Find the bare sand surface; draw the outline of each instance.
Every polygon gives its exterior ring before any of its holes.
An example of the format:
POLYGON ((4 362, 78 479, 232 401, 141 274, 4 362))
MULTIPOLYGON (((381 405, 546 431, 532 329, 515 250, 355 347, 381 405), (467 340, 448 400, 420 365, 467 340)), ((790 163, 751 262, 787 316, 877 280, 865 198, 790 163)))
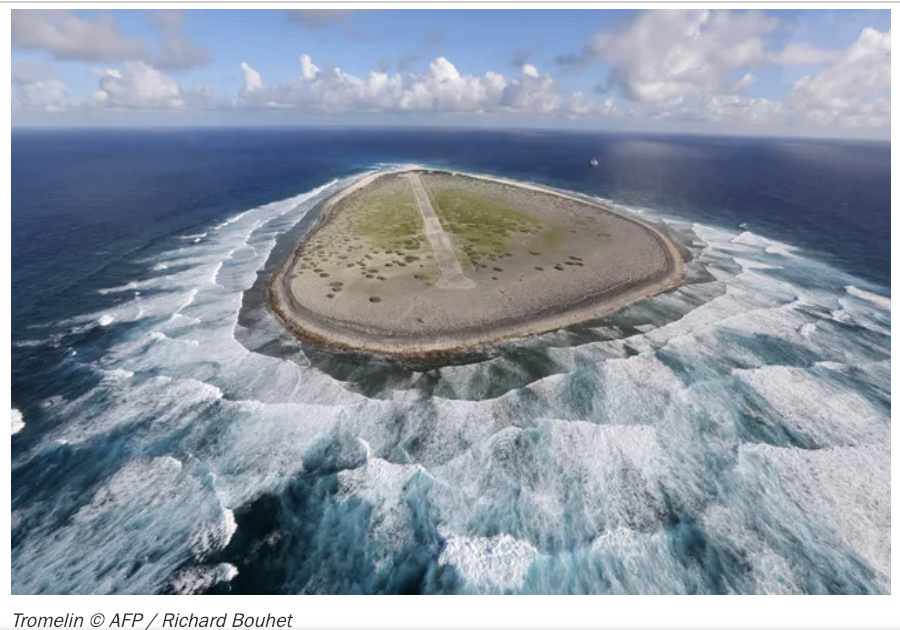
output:
POLYGON ((270 304, 289 330, 301 338, 344 349, 411 357, 461 353, 504 340, 547 332, 610 313, 642 299, 679 286, 684 282, 684 262, 679 247, 660 229, 637 218, 579 198, 536 186, 492 177, 410 167, 368 176, 324 202, 318 222, 300 241, 290 257, 274 275, 269 286, 270 304), (428 221, 432 216, 440 222, 440 233, 432 226, 429 237, 428 221), (453 282, 468 281, 473 285, 463 290, 453 282), (449 277, 452 288, 441 285, 449 277))

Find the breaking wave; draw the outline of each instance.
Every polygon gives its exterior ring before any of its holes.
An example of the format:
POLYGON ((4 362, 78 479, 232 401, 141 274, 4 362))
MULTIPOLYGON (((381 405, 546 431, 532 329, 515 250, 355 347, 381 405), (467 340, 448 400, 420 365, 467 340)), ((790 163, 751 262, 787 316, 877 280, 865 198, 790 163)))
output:
POLYGON ((18 410, 13 408, 11 411, 11 434, 14 435, 19 432, 23 429, 25 425, 22 413, 18 410))
POLYGON ((645 208, 630 208, 664 224, 692 253, 688 284, 606 318, 540 337, 509 342, 458 364, 422 367, 391 360, 340 356, 298 344, 266 309, 259 290, 279 248, 291 243, 323 196, 356 180, 348 177, 286 200, 247 210, 199 234, 185 235, 173 249, 143 261, 148 275, 103 291, 119 300, 109 308, 64 322, 46 343, 76 328, 102 330, 104 347, 71 366, 91 371, 96 381, 85 393, 49 402, 40 435, 28 432, 13 409, 13 440, 32 440, 13 464, 13 479, 29 479, 33 495, 13 497, 13 593, 284 592, 882 593, 890 591, 890 300, 882 290, 805 256, 799 249, 747 232, 682 221, 645 208))

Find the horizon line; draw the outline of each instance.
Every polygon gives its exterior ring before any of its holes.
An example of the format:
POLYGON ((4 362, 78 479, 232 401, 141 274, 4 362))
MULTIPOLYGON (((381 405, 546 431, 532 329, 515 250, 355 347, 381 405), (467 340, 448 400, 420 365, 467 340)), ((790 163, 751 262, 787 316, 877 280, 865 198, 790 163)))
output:
POLYGON ((819 135, 807 135, 802 132, 780 135, 776 133, 748 134, 737 132, 686 130, 653 130, 584 129, 541 127, 516 127, 488 128, 473 126, 386 125, 339 124, 333 125, 281 124, 257 124, 239 125, 217 124, 181 125, 46 125, 11 125, 10 132, 32 132, 127 131, 225 131, 229 130, 240 131, 292 130, 303 131, 382 131, 437 132, 529 133, 559 133, 569 135, 628 136, 668 136, 709 138, 714 137, 759 140, 799 140, 891 144, 891 138, 855 137, 819 135))

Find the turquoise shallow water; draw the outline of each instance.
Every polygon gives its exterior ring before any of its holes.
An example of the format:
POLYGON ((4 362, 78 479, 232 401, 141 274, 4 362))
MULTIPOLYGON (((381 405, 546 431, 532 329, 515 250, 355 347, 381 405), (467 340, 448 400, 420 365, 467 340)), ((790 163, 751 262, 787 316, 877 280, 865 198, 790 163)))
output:
POLYGON ((14 321, 14 400, 24 423, 13 439, 12 592, 296 592, 877 593, 890 591, 890 300, 886 289, 789 242, 725 221, 700 220, 686 212, 618 200, 622 208, 664 223, 692 252, 688 285, 595 322, 536 338, 516 341, 448 365, 418 365, 331 353, 298 344, 262 305, 258 285, 284 246, 309 224, 316 202, 381 163, 374 162, 331 174, 277 201, 193 214, 188 225, 173 223, 141 245, 106 254, 122 262, 58 290, 78 304, 65 317, 34 297, 29 324, 14 321))

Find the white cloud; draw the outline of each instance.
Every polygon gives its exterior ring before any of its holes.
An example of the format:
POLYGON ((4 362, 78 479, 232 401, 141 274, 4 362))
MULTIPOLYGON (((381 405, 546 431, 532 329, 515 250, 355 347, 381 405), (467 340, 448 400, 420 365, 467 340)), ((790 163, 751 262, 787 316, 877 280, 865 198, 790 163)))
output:
POLYGON ((540 76, 537 70, 533 65, 525 64, 522 69, 522 76, 517 80, 509 82, 503 91, 500 102, 501 105, 514 111, 529 112, 541 114, 547 114, 557 112, 563 104, 563 99, 555 79, 548 75, 540 76))
POLYGON ((746 73, 732 85, 729 91, 734 93, 738 93, 742 92, 757 82, 758 78, 751 73, 746 73))
MULTIPOLYGON (((633 104, 629 110, 632 117, 737 124, 878 126, 890 125, 890 31, 885 33, 869 28, 846 50, 824 50, 803 42, 792 42, 775 49, 766 42, 779 27, 778 20, 757 11, 651 10, 640 13, 618 30, 598 33, 584 46, 580 54, 556 58, 562 66, 586 66, 602 61, 609 66, 609 76, 600 91, 615 89, 633 104), (759 80, 750 70, 773 65, 809 65, 826 67, 797 81, 784 103, 742 95, 759 80)), ((580 99, 572 99, 574 109, 585 109, 580 99)))
POLYGON ((121 71, 117 69, 98 70, 100 89, 94 93, 93 97, 96 104, 106 107, 125 109, 176 109, 185 107, 186 101, 178 84, 171 78, 146 63, 138 61, 123 63, 121 71))
POLYGON ((767 61, 773 64, 784 65, 817 65, 830 62, 840 55, 840 51, 834 50, 825 50, 817 48, 805 42, 793 42, 788 44, 781 51, 775 51, 769 54, 767 61))
MULTIPOLYGON (((299 56, 295 79, 267 84, 259 72, 247 62, 239 64, 243 80, 239 98, 216 98, 209 89, 184 86, 147 59, 167 57, 171 69, 199 63, 204 53, 182 41, 180 12, 159 13, 160 28, 170 43, 159 56, 140 49, 144 59, 128 59, 105 70, 95 70, 100 85, 88 104, 74 101, 53 65, 21 58, 12 62, 13 109, 55 112, 93 107, 116 109, 292 109, 302 113, 413 112, 424 114, 504 114, 563 118, 629 116, 634 119, 705 122, 734 127, 750 125, 775 128, 808 129, 814 126, 890 128, 890 33, 866 27, 846 50, 824 51, 797 41, 773 50, 765 41, 777 26, 777 21, 759 12, 699 11, 654 11, 638 14, 617 31, 595 35, 580 55, 562 60, 569 65, 603 60, 610 69, 606 89, 615 87, 619 94, 602 96, 566 92, 557 77, 522 59, 517 72, 506 74, 490 71, 480 75, 466 74, 445 57, 436 57, 424 70, 387 72, 385 63, 368 74, 353 75, 333 66, 317 65, 307 53, 299 56), (783 102, 754 97, 758 68, 778 63, 814 66, 807 75, 796 81, 783 102)), ((23 40, 21 18, 18 22, 19 42, 39 42, 54 54, 75 54, 72 42, 81 41, 71 33, 88 28, 115 29, 101 17, 78 18, 74 27, 63 12, 38 12, 56 35, 68 34, 65 47, 40 29, 32 29, 23 40)), ((106 33, 106 42, 94 47, 95 55, 133 54, 106 33)))
POLYGON ((614 32, 599 32, 587 43, 580 55, 558 58, 562 65, 584 65, 603 60, 611 69, 606 88, 616 87, 626 98, 638 102, 658 102, 679 99, 698 92, 722 90, 727 82, 730 69, 752 66, 766 56, 762 37, 776 27, 775 21, 756 11, 741 13, 701 10, 651 10, 639 14, 623 28, 614 32))
POLYGON ((608 98, 600 102, 593 101, 588 98, 581 92, 575 92, 569 96, 565 108, 565 112, 569 118, 585 116, 611 116, 619 113, 619 109, 612 98, 608 98))
POLYGON ((95 61, 106 61, 137 58, 147 54, 146 43, 139 38, 126 37, 119 32, 114 17, 104 13, 97 14, 94 19, 77 17, 67 10, 12 9, 11 14, 11 40, 13 45, 25 49, 46 50, 56 58, 95 61))
MULTIPOLYGON (((647 118, 746 125, 762 125, 799 128, 808 128, 817 126, 878 128, 890 126, 890 31, 882 32, 866 27, 856 41, 844 51, 838 51, 833 57, 833 62, 818 73, 807 75, 796 81, 784 103, 762 98, 749 98, 738 94, 741 90, 733 89, 731 94, 715 94, 699 93, 684 98, 677 102, 637 103, 630 113, 636 118, 647 118)), ((734 89, 750 82, 753 75, 747 74, 735 84, 734 89)))
POLYGON ((639 14, 618 31, 601 31, 585 44, 581 53, 557 58, 562 66, 584 66, 601 61, 611 66, 605 89, 616 88, 625 98, 639 103, 668 102, 679 103, 688 96, 700 94, 721 95, 747 88, 751 80, 745 77, 735 84, 732 77, 735 71, 776 64, 820 64, 832 60, 837 53, 820 49, 804 43, 792 43, 779 50, 768 47, 765 40, 778 28, 778 20, 758 11, 735 12, 724 10, 649 10, 639 14))
POLYGON ((313 80, 319 71, 319 68, 313 64, 310 55, 304 54, 299 58, 300 70, 300 76, 303 80, 308 81, 313 80))
POLYGON ((524 64, 519 77, 510 77, 490 71, 481 76, 464 75, 447 58, 439 57, 430 62, 426 73, 407 72, 390 75, 384 72, 374 71, 363 77, 354 76, 334 67, 321 69, 305 54, 300 57, 298 78, 288 83, 264 84, 259 74, 246 63, 241 66, 244 77, 243 104, 253 107, 290 107, 313 112, 365 112, 404 111, 450 113, 492 113, 497 112, 547 114, 570 114, 574 111, 595 111, 581 106, 569 111, 555 79, 548 75, 541 75, 533 65, 524 64))
POLYGON ((12 61, 11 68, 11 78, 14 88, 12 99, 12 107, 17 110, 27 110, 49 112, 61 112, 70 110, 76 107, 76 103, 69 93, 67 87, 58 77, 58 71, 53 65, 28 59, 20 59, 12 61))
POLYGON ((245 95, 255 90, 258 90, 262 85, 261 74, 245 62, 242 62, 240 67, 243 75, 243 82, 242 95, 245 95))
POLYGON ((841 122, 853 126, 890 126, 891 49, 890 30, 883 33, 871 28, 864 28, 856 42, 838 56, 833 63, 817 74, 804 76, 795 83, 786 102, 794 110, 803 112, 819 124, 841 122))
POLYGON ((39 111, 51 113, 63 112, 73 109, 77 106, 75 100, 71 97, 65 84, 57 79, 43 79, 19 85, 15 91, 12 100, 13 109, 39 111))

